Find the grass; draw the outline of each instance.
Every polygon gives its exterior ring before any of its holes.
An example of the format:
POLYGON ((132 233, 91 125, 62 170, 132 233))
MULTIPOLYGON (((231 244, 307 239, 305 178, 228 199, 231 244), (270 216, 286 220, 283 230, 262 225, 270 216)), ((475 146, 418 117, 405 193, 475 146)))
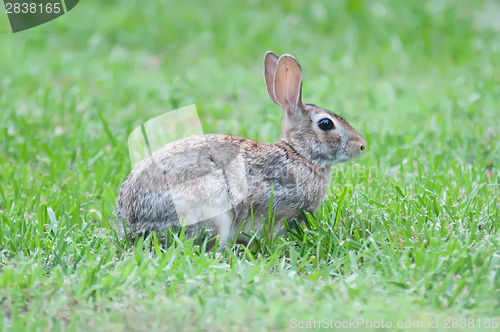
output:
POLYGON ((210 5, 188 0, 176 3, 131 1, 81 2, 73 11, 52 22, 22 33, 10 34, 6 14, 0 21, 2 45, 0 56, 0 323, 3 330, 244 330, 290 330, 307 321, 359 322, 358 328, 372 330, 367 322, 406 322, 409 329, 429 330, 429 323, 469 330, 494 330, 492 318, 500 319, 500 100, 500 34, 497 20, 500 10, 497 1, 330 1, 305 3, 298 1, 215 1, 210 5), (131 246, 115 237, 112 207, 120 185, 130 171, 126 138, 135 127, 164 112, 195 103, 205 132, 234 134, 270 143, 278 138, 282 111, 269 100, 264 87, 263 58, 266 50, 296 55, 304 70, 304 100, 323 106, 347 118, 366 138, 369 145, 360 158, 332 169, 332 188, 320 209, 295 231, 270 241, 263 235, 254 249, 237 248, 218 255, 179 237, 167 249, 150 252, 148 240, 131 246))

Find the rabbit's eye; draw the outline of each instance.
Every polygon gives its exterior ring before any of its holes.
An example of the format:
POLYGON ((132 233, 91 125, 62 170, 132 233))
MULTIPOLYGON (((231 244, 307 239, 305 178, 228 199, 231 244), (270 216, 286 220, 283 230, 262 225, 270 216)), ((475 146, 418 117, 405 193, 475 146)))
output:
POLYGON ((335 128, 334 124, 332 120, 328 118, 324 118, 318 121, 318 127, 323 130, 326 131, 331 130, 335 128))

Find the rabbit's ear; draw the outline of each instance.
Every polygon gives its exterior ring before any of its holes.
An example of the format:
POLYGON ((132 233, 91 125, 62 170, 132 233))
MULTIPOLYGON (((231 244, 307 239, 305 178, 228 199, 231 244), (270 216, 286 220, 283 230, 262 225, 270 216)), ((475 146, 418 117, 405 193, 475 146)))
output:
POLYGON ((275 97, 277 102, 283 109, 289 119, 297 119, 299 115, 297 112, 297 107, 302 105, 301 99, 302 81, 302 73, 300 65, 293 56, 287 54, 281 56, 278 61, 276 73, 275 75, 274 86, 275 97))
POLYGON ((274 89, 274 78, 276 73, 277 65, 279 58, 274 52, 268 51, 265 56, 265 62, 264 60, 265 70, 264 72, 265 76, 265 80, 268 94, 273 101, 274 102, 279 105, 276 99, 274 89))

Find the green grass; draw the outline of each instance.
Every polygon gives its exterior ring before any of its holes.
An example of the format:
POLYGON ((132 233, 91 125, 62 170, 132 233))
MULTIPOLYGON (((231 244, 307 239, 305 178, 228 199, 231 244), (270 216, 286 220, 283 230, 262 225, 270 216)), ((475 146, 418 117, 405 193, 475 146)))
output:
POLYGON ((35 331, 58 330, 224 330, 293 329, 295 322, 328 319, 339 321, 362 318, 374 322, 423 321, 424 329, 437 318, 441 330, 449 318, 472 318, 475 329, 487 319, 500 318, 500 146, 500 7, 497 1, 297 1, 216 1, 209 6, 203 2, 187 0, 179 2, 129 1, 81 2, 74 10, 55 21, 22 33, 10 34, 6 14, 0 18, 0 284, 0 324, 4 330, 35 331), (250 250, 240 248, 217 255, 181 238, 167 249, 144 250, 148 243, 130 246, 114 237, 113 207, 119 186, 130 171, 126 136, 144 121, 170 110, 195 103, 205 131, 239 135, 266 142, 278 140, 282 111, 268 99, 263 80, 263 56, 267 50, 295 55, 304 69, 304 101, 318 104, 347 118, 366 138, 369 145, 360 158, 333 168, 332 186, 325 203, 296 231, 272 241, 256 238, 260 245, 250 250))

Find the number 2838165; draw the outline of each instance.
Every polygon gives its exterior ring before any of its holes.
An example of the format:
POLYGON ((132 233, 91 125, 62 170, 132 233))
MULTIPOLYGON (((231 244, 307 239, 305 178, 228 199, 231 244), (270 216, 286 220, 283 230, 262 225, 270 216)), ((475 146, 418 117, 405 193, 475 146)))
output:
POLYGON ((44 3, 26 2, 22 3, 14 2, 16 3, 6 2, 5 5, 7 14, 29 14, 27 13, 36 14, 40 14, 44 13, 49 14, 53 13, 57 14, 61 12, 62 8, 60 2, 51 3, 51 2, 44 3))
POLYGON ((497 318, 476 318, 478 319, 472 318, 444 318, 444 328, 446 329, 450 328, 454 329, 459 328, 486 329, 496 329, 500 326, 497 318))

